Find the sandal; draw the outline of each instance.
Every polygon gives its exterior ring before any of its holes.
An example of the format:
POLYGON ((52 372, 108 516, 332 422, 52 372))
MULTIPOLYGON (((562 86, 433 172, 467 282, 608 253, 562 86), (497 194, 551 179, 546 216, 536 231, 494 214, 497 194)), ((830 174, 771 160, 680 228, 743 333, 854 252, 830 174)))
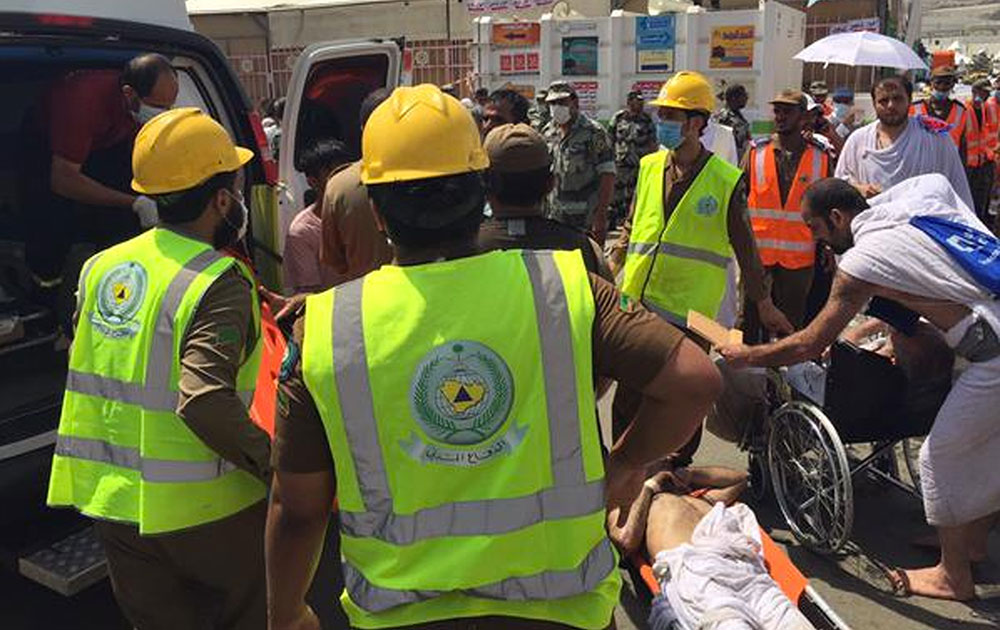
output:
POLYGON ((904 598, 911 596, 912 594, 909 578, 905 570, 901 568, 895 568, 886 570, 886 576, 890 582, 892 594, 897 597, 904 598))

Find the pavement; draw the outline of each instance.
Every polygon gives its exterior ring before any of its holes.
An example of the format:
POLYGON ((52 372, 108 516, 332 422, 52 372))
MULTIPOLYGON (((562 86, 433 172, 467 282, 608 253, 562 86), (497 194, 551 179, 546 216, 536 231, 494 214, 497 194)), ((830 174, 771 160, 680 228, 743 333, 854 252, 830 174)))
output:
MULTIPOLYGON (((932 530, 924 522, 922 507, 918 499, 894 487, 860 475, 854 482, 855 519, 852 536, 844 551, 836 554, 818 554, 797 543, 772 497, 761 505, 752 505, 760 523, 810 581, 811 585, 838 615, 854 630, 982 630, 1000 627, 1000 535, 995 529, 990 540, 990 560, 976 569, 978 600, 970 604, 940 601, 922 597, 899 598, 892 595, 883 567, 914 567, 929 566, 937 561, 937 554, 910 546, 909 541, 932 530)), ((694 465, 713 465, 746 469, 746 454, 705 431, 694 465)), ((637 596, 628 579, 622 595, 622 605, 615 612, 617 630, 646 630, 648 609, 637 596)), ((599 404, 603 433, 609 436, 610 392, 599 404)))
MULTIPOLYGON (((854 481, 855 522, 851 539, 845 551, 830 555, 817 554, 796 543, 772 499, 754 507, 761 525, 782 545, 798 568, 810 579, 811 585, 854 630, 984 630, 1000 627, 1000 538, 995 531, 990 542, 990 560, 976 569, 978 599, 969 605, 917 597, 903 599, 892 596, 882 566, 918 567, 935 563, 936 555, 910 546, 907 541, 930 531, 924 523, 920 501, 896 488, 861 476, 854 481)), ((116 607, 107 579, 70 598, 64 598, 3 568, 0 572, 0 627, 4 630, 48 630, 54 628, 78 630, 125 630, 129 627, 116 607)), ((328 543, 309 599, 329 630, 346 628, 346 621, 336 602, 341 589, 336 536, 328 536, 328 543)), ((694 463, 745 468, 745 455, 706 432, 694 463)), ((646 630, 647 607, 626 579, 621 606, 615 611, 617 630, 646 630)), ((599 406, 606 435, 607 431, 611 394, 602 399, 599 406)))

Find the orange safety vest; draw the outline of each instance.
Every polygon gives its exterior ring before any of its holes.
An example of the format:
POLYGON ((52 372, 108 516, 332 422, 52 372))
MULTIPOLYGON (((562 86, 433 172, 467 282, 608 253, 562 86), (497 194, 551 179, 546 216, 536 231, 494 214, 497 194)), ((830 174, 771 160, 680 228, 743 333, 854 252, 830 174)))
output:
POLYGON ((981 146, 984 153, 983 161, 993 161, 995 158, 995 153, 1000 145, 1000 105, 995 96, 991 96, 984 102, 983 109, 983 121, 981 127, 982 141, 981 146))
POLYGON ((815 247, 810 230, 801 217, 801 199, 807 188, 814 182, 824 177, 828 171, 829 155, 818 146, 809 143, 802 155, 787 200, 782 204, 774 149, 769 140, 754 144, 749 157, 750 171, 750 187, 748 206, 753 229, 762 262, 766 266, 777 265, 787 269, 799 269, 813 266, 815 257, 815 247))
MULTIPOLYGON (((977 166, 981 163, 984 153, 984 149, 981 142, 978 126, 975 116, 963 105, 957 101, 952 101, 953 105, 946 122, 950 127, 949 134, 957 148, 961 149, 961 143, 964 135, 966 146, 966 166, 973 167, 977 166)), ((925 101, 921 101, 911 106, 911 114, 937 117, 932 114, 925 101)))

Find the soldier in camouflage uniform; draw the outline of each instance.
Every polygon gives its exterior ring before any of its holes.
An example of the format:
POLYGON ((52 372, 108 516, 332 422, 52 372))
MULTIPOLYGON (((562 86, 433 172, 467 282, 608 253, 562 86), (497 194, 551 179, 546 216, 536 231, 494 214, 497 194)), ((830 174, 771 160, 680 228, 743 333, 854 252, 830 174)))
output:
POLYGON ((547 202, 547 216, 562 223, 590 232, 598 243, 602 244, 607 231, 607 211, 614 192, 615 167, 614 157, 606 131, 601 125, 580 112, 577 94, 569 83, 558 81, 550 85, 546 99, 552 118, 543 133, 553 159, 552 167, 556 182, 547 202))
POLYGON ((551 119, 549 108, 545 101, 547 94, 547 90, 542 89, 537 93, 535 102, 529 110, 528 114, 530 125, 540 134, 551 119))
POLYGON ((616 175, 615 191, 610 223, 611 227, 626 217, 636 185, 640 158, 657 150, 656 129, 653 120, 643 109, 643 101, 642 92, 632 91, 627 94, 627 107, 619 111, 613 116, 609 125, 609 135, 614 148, 616 175))
POLYGON ((748 100, 748 94, 746 88, 739 84, 732 84, 727 87, 724 93, 725 106, 713 117, 717 123, 731 128, 737 148, 737 155, 741 160, 747 150, 751 139, 751 132, 749 123, 742 113, 742 109, 746 107, 748 100))

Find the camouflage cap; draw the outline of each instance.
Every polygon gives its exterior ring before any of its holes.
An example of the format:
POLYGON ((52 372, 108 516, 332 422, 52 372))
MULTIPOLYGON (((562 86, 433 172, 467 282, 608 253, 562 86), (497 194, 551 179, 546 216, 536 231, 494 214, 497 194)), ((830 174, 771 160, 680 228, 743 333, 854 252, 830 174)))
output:
POLYGON ((931 71, 931 77, 955 77, 957 73, 955 67, 951 66, 938 66, 931 71))
POLYGON ((576 91, 570 83, 563 81, 555 81, 550 84, 547 91, 546 102, 552 102, 568 98, 572 98, 577 96, 576 91))
POLYGON ((781 104, 796 105, 805 111, 807 104, 807 102, 804 94, 798 90, 789 88, 781 91, 775 97, 768 102, 771 104, 781 104))

